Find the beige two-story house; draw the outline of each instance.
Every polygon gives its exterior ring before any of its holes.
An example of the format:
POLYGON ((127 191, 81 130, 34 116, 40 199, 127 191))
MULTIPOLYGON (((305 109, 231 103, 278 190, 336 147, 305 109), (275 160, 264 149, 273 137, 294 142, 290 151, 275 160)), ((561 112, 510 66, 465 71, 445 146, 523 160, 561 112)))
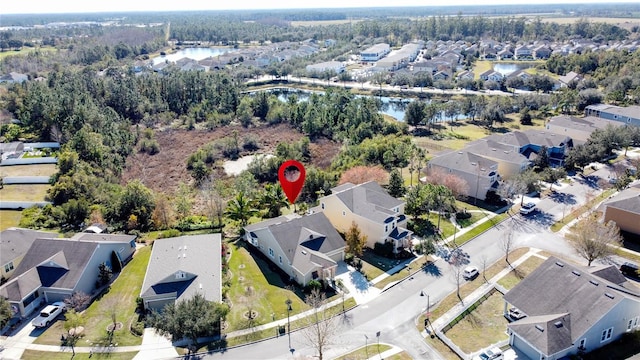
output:
POLYGON ((345 234, 355 221, 363 235, 367 236, 366 247, 373 248, 376 243, 393 243, 394 253, 398 253, 403 249, 411 247, 412 232, 406 229, 407 218, 404 214, 405 202, 390 196, 376 181, 355 185, 351 183, 346 183, 331 189, 331 194, 319 199, 320 205, 311 211, 324 213, 336 229, 345 234))

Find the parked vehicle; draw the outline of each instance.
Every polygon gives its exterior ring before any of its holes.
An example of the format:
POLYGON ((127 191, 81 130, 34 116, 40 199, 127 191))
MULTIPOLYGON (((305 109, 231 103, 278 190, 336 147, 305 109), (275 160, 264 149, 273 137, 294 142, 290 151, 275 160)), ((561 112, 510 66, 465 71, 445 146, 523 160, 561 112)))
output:
POLYGON ((620 266, 620 270, 622 274, 629 277, 638 278, 640 275, 638 272, 640 269, 640 267, 636 264, 630 262, 626 262, 620 266))
POLYGON ((520 214, 525 215, 527 215, 532 213, 536 210, 536 206, 535 203, 530 203, 532 202, 522 205, 522 206, 520 209, 520 214))
POLYGON ((32 322, 34 326, 39 328, 46 327, 56 319, 56 317, 63 313, 66 309, 66 305, 62 302, 54 302, 54 303, 45 307, 40 313, 32 322))
POLYGON ((478 268, 474 266, 468 266, 463 270, 463 274, 462 275, 465 280, 471 280, 478 276, 479 274, 478 268))
POLYGON ((483 351, 478 355, 473 359, 475 360, 502 360, 504 359, 504 355, 501 350, 497 347, 492 347, 494 348, 487 349, 483 351))

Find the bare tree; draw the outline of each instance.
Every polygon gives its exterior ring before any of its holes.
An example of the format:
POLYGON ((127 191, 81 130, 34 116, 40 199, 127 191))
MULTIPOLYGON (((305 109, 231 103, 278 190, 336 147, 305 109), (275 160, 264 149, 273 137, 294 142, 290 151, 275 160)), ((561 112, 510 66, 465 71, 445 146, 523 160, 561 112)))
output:
POLYGON ((522 195, 521 206, 524 200, 524 195, 527 190, 527 184, 519 178, 515 177, 506 180, 501 183, 498 188, 497 193, 501 198, 506 199, 510 199, 518 195, 522 195))
POLYGON ((313 313, 304 319, 307 321, 306 327, 301 331, 306 343, 317 351, 319 360, 323 359, 326 349, 333 344, 334 338, 339 334, 339 324, 325 308, 326 300, 326 296, 317 289, 313 289, 311 294, 306 297, 305 301, 312 309, 313 313))
POLYGON ((482 255, 481 259, 482 275, 485 282, 489 282, 488 281, 486 277, 486 271, 488 263, 488 259, 487 259, 486 255, 482 255))
POLYGON ((507 226, 505 230, 502 235, 501 244, 502 250, 504 251, 505 255, 505 260, 510 267, 512 265, 509 261, 509 255, 514 246, 513 231, 513 223, 510 222, 507 226))
POLYGON ((81 311, 91 302, 91 297, 85 293, 81 291, 75 292, 69 297, 64 299, 64 302, 69 309, 73 309, 76 311, 81 311))
POLYGON ((591 266, 592 262, 598 259, 605 259, 614 253, 615 247, 622 245, 622 238, 618 227, 612 220, 606 223, 600 222, 597 213, 592 212, 579 221, 577 225, 572 228, 572 232, 567 236, 571 244, 575 251, 588 262, 587 266, 591 266))
POLYGON ((469 186, 468 182, 460 177, 446 172, 440 169, 434 169, 429 171, 429 174, 426 178, 426 182, 438 185, 442 185, 450 189, 454 196, 458 199, 463 199, 467 197, 469 190, 469 186))
POLYGON ((456 285, 456 294, 461 304, 464 304, 463 300, 460 293, 460 289, 462 282, 462 277, 463 271, 462 264, 457 262, 450 263, 452 272, 451 274, 456 285))
POLYGON ((211 178, 201 185, 202 193, 204 197, 206 205, 206 210, 208 218, 212 221, 216 217, 218 226, 222 226, 222 216, 225 210, 226 204, 224 196, 223 187, 221 182, 217 180, 214 180, 212 176, 211 178))

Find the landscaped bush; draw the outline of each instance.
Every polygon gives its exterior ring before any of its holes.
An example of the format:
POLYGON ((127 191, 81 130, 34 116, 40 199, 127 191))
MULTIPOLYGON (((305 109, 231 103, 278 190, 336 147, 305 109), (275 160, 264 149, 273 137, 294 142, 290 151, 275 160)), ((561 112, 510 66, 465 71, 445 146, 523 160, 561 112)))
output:
POLYGON ((386 243, 382 244, 377 242, 374 246, 374 252, 378 255, 390 258, 393 256, 393 243, 386 243))
POLYGON ((137 321, 132 323, 130 329, 131 333, 137 336, 142 336, 144 332, 145 325, 144 322, 141 322, 137 321))
POLYGON ((169 229, 159 233, 158 238, 159 239, 168 238, 177 237, 181 235, 181 233, 179 230, 175 229, 169 229))
POLYGON ((462 212, 457 212, 456 215, 456 220, 462 220, 471 218, 471 213, 464 211, 462 212))

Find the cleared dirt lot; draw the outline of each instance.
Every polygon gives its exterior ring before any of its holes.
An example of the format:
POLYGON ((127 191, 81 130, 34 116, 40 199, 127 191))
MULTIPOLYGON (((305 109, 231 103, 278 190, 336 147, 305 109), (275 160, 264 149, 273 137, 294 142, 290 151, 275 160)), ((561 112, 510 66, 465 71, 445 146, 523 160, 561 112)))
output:
MULTIPOLYGON (((229 126, 209 131, 201 130, 182 130, 172 129, 155 132, 155 138, 160 146, 160 152, 154 155, 149 155, 145 153, 135 153, 127 159, 122 178, 122 185, 134 179, 140 179, 146 186, 155 191, 173 194, 178 188, 179 183, 191 183, 192 179, 186 167, 188 157, 202 146, 215 140, 230 136, 236 131, 240 142, 249 135, 258 143, 259 149, 256 153, 273 153, 278 143, 282 142, 291 143, 298 141, 304 136, 284 123, 273 126, 264 126, 246 129, 239 126, 229 126)), ((312 164, 323 169, 327 168, 340 148, 340 144, 323 139, 310 145, 312 156, 312 164)), ((241 156, 251 154, 241 152, 241 156)))

